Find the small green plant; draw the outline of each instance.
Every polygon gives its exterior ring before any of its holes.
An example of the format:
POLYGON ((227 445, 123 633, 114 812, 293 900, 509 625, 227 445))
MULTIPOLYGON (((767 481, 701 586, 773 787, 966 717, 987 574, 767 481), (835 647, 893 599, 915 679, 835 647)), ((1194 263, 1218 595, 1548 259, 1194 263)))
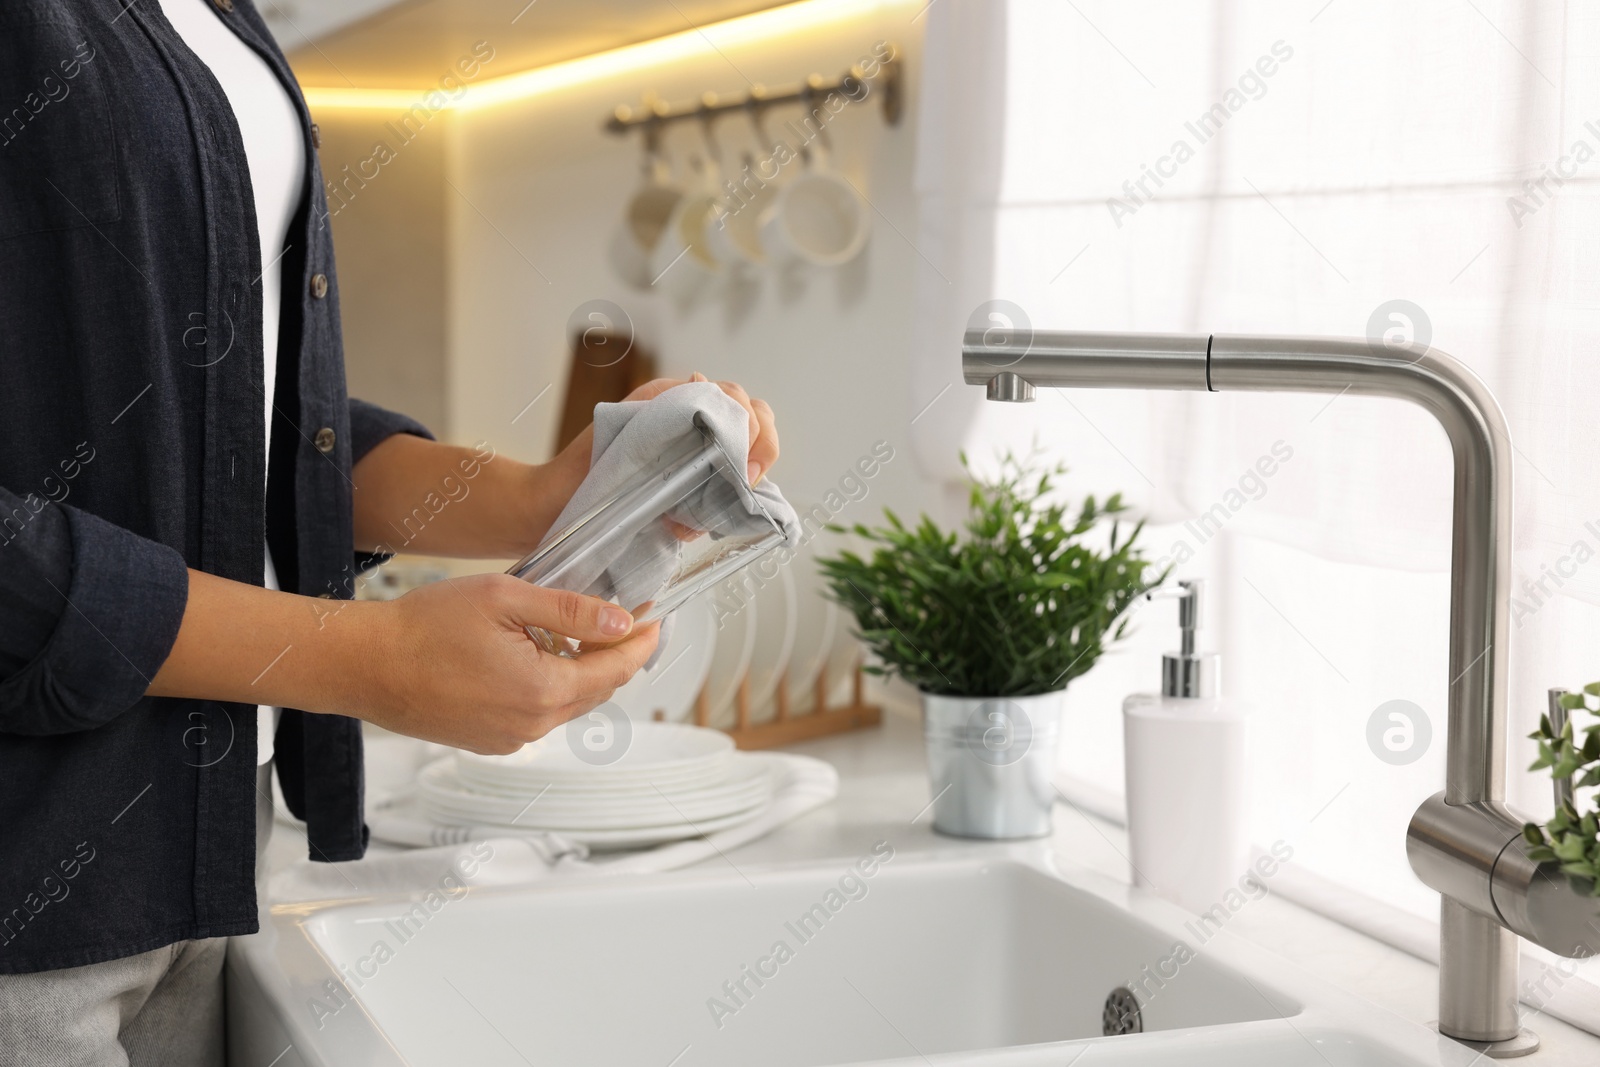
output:
POLYGON ((1136 548, 1142 522, 1124 535, 1117 516, 1126 509, 1118 493, 1098 504, 1091 495, 1075 512, 1049 500, 1065 467, 1040 465, 1037 451, 1023 460, 1007 452, 993 480, 972 476, 965 454, 960 459, 972 482, 963 536, 943 530, 926 516, 913 528, 886 509, 887 526, 872 529, 860 524, 848 528, 875 547, 867 558, 847 550, 820 563, 834 599, 854 615, 861 637, 879 661, 866 669, 878 675, 897 675, 925 693, 964 696, 1026 696, 1060 689, 1093 666, 1108 644, 1124 636, 1125 613, 1134 600, 1166 577, 1150 575, 1154 565, 1136 548), (1091 545, 1087 535, 1110 519, 1109 539, 1102 550, 1091 545))
MULTIPOLYGON (((1600 898, 1600 809, 1592 803, 1582 812, 1574 799, 1560 804, 1554 815, 1543 827, 1531 822, 1524 827, 1524 836, 1530 844, 1529 857, 1540 862, 1557 862, 1579 889, 1600 898)), ((1539 756, 1529 770, 1549 769, 1554 780, 1572 779, 1575 789, 1600 785, 1600 720, 1583 727, 1583 742, 1576 742, 1572 713, 1581 710, 1592 716, 1600 716, 1600 681, 1585 686, 1581 692, 1563 694, 1559 702, 1570 714, 1559 735, 1554 731, 1548 714, 1541 716, 1540 727, 1528 736, 1538 742, 1539 756)))

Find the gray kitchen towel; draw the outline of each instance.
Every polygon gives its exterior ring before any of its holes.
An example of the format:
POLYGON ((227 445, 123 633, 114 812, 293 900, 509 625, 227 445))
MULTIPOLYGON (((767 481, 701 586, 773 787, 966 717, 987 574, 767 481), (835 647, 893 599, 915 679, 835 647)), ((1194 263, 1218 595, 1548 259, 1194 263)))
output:
MULTIPOLYGON (((596 405, 591 470, 554 524, 546 542, 611 498, 667 454, 713 437, 731 462, 712 465, 713 475, 700 481, 693 493, 679 501, 670 516, 683 527, 710 531, 714 539, 736 534, 764 532, 768 527, 762 512, 777 522, 792 545, 799 535, 798 517, 771 479, 751 489, 746 482, 745 469, 749 445, 748 414, 712 381, 681 384, 650 400, 596 405)), ((662 522, 651 522, 634 531, 620 530, 604 551, 565 568, 558 585, 612 598, 629 608, 654 599, 678 568, 686 542, 662 522)))

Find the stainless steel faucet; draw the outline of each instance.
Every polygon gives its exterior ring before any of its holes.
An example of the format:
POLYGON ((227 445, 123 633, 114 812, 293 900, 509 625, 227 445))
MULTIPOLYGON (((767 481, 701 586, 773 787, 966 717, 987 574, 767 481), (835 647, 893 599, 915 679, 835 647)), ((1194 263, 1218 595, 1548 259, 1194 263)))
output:
POLYGON ((1499 406, 1483 382, 1461 363, 1436 349, 1397 350, 1356 338, 1036 332, 994 329, 968 331, 962 349, 964 380, 985 387, 991 401, 1030 402, 1039 387, 1348 393, 1402 398, 1429 410, 1447 433, 1454 457, 1446 788, 1420 806, 1408 829, 1407 854, 1417 877, 1441 894, 1439 1031, 1496 1057, 1523 1055, 1538 1048, 1538 1037, 1521 1027, 1517 982, 1518 934, 1564 956, 1588 956, 1600 950, 1600 903, 1575 890, 1555 866, 1529 861, 1520 817, 1504 806, 1512 511, 1511 442, 1499 406))

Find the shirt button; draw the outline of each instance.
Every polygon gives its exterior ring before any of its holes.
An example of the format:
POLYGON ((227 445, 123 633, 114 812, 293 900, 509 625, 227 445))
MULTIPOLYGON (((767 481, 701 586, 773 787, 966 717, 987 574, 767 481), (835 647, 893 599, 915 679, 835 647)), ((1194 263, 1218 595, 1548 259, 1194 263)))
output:
POLYGON ((322 299, 327 295, 328 289, 328 279, 326 274, 321 273, 317 273, 312 276, 310 283, 310 293, 314 299, 322 299))
POLYGON ((336 437, 333 429, 325 427, 318 430, 314 436, 313 442, 316 449, 323 454, 331 453, 335 449, 336 437))
POLYGON ((335 599, 334 594, 327 592, 322 593, 318 594, 318 598, 331 600, 335 599))
POLYGON ((321 146, 320 129, 319 124, 313 123, 310 126, 310 137, 313 148, 319 150, 321 146))
POLYGON ((234 11, 235 7, 234 0, 213 0, 214 6, 223 12, 230 13, 234 11))

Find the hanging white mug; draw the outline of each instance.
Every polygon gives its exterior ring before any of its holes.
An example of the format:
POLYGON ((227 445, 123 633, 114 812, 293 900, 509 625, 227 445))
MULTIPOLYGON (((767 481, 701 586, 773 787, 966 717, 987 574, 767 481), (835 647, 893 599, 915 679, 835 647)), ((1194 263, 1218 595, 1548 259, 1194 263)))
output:
POLYGON ((743 156, 743 169, 721 184, 719 204, 707 233, 708 241, 714 256, 729 269, 744 274, 749 274, 766 265, 767 256, 762 244, 760 229, 764 212, 775 200, 777 190, 755 176, 756 163, 752 153, 746 150, 743 156))
POLYGON ((783 186, 761 224, 761 244, 772 260, 798 259, 820 267, 837 267, 854 259, 864 248, 870 229, 869 207, 850 182, 830 169, 819 142, 808 147, 807 152, 816 162, 783 186))
POLYGON ((701 163, 703 177, 698 187, 686 193, 677 203, 651 256, 649 284, 680 296, 694 295, 722 276, 724 270, 710 243, 709 231, 715 224, 719 203, 715 190, 715 168, 707 163, 701 163))
POLYGON ((674 211, 683 198, 683 192, 672 186, 667 165, 658 155, 647 150, 644 182, 630 198, 613 233, 610 249, 610 261, 617 274, 632 287, 648 289, 653 275, 651 271, 652 256, 669 224, 674 211))

